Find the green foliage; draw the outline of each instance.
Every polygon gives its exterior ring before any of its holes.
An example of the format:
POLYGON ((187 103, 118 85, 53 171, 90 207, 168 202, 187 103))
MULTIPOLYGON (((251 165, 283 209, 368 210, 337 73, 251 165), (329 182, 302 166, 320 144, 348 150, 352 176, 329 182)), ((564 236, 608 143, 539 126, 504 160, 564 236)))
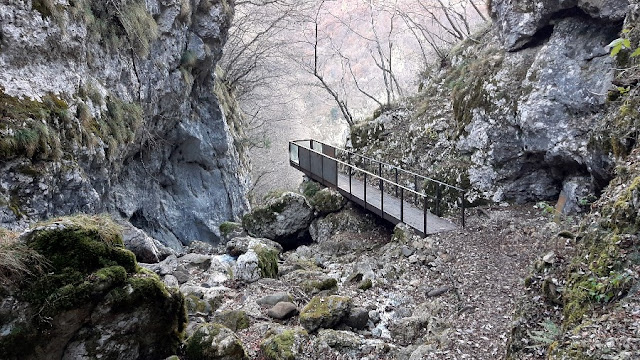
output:
POLYGON ((258 258, 258 264, 261 274, 262 278, 276 278, 278 274, 278 262, 279 254, 278 250, 265 247, 264 246, 259 245, 253 248, 258 258))
POLYGON ((546 320, 539 324, 542 328, 542 330, 533 330, 528 332, 529 338, 532 345, 526 346, 529 348, 548 348, 550 345, 559 340, 560 336, 562 333, 560 327, 550 320, 546 320))
POLYGON ((238 223, 226 221, 227 222, 224 222, 219 225, 219 229, 222 235, 225 236, 229 235, 232 232, 242 229, 242 225, 238 223))
POLYGON ((91 0, 76 0, 71 2, 72 6, 70 10, 73 15, 86 23, 91 40, 99 43, 109 49, 120 49, 127 41, 139 57, 146 57, 149 53, 150 45, 159 35, 158 26, 151 14, 147 11, 145 1, 141 0, 119 0, 113 1, 91 0))
POLYGON ((214 318, 214 322, 223 325, 233 331, 237 331, 247 329, 249 326, 249 318, 245 311, 238 310, 232 310, 228 311, 225 311, 221 313, 215 314, 214 318))
POLYGON ((322 186, 318 183, 314 181, 304 181, 301 186, 302 194, 309 200, 311 200, 316 194, 316 193, 322 189, 322 186))
POLYGON ((301 330, 285 330, 280 333, 266 338, 260 345, 260 349, 265 358, 269 360, 296 360, 296 353, 299 347, 296 343, 296 339, 308 336, 307 331, 301 330))

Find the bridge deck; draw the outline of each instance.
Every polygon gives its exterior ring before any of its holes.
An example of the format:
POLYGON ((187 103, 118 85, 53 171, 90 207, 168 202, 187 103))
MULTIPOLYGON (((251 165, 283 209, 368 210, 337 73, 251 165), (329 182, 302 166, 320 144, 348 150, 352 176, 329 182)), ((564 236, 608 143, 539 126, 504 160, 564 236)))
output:
POLYGON ((461 225, 464 226, 464 190, 376 160, 313 140, 291 141, 289 147, 290 165, 304 173, 310 178, 323 184, 337 189, 345 197, 386 220, 396 224, 402 222, 415 229, 421 234, 426 235, 456 229, 457 225, 450 221, 439 217, 428 211, 432 209, 439 213, 443 189, 459 193, 452 199, 461 205, 461 225), (419 184, 428 184, 436 189, 434 194, 428 194, 423 190, 419 190, 419 184), (409 176, 413 181, 411 187, 403 186, 398 175, 409 176), (369 163, 369 170, 359 167, 353 161, 354 157, 369 163), (415 204, 405 200, 407 196, 413 197, 417 204, 425 203, 426 210, 415 204), (383 173, 383 168, 392 170, 394 174, 393 180, 383 173), (428 201, 436 201, 432 208, 426 208, 428 201), (377 166, 377 171, 370 169, 372 164, 377 166), (389 193, 390 188, 394 190, 395 197, 389 193), (372 181, 379 186, 372 185, 372 181), (381 192, 382 186, 386 190, 381 192))
MULTIPOLYGON (((338 190, 346 197, 362 206, 365 204, 364 197, 364 185, 362 181, 352 177, 351 182, 351 192, 349 188, 349 177, 341 172, 338 176, 338 190)), ((403 222, 415 229, 421 232, 424 227, 424 213, 422 209, 418 209, 411 203, 404 201, 404 206, 403 222)), ((383 204, 384 208, 383 217, 387 220, 397 223, 401 217, 401 213, 400 199, 385 192, 383 204)), ((431 234, 456 229, 457 225, 445 219, 439 217, 427 211, 427 234, 431 234)), ((366 201, 366 208, 380 216, 381 196, 381 191, 373 186, 367 186, 366 201)))

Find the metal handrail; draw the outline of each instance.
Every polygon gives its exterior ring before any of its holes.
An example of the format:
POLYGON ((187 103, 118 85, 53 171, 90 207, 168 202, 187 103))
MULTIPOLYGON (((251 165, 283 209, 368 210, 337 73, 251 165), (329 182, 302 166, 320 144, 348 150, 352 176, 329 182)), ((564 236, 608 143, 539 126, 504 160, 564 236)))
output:
POLYGON ((460 193, 458 197, 461 203, 461 214, 462 226, 465 227, 465 207, 464 200, 465 190, 459 187, 447 184, 437 180, 429 178, 371 158, 346 150, 331 146, 322 142, 311 139, 289 141, 290 143, 329 159, 349 169, 349 186, 351 194, 351 179, 353 170, 364 174, 364 205, 366 210, 366 191, 367 175, 379 180, 381 193, 381 202, 380 211, 384 217, 384 182, 395 186, 396 196, 400 189, 401 217, 401 221, 403 221, 404 203, 404 192, 407 191, 414 194, 414 202, 417 206, 417 197, 420 196, 424 201, 424 222, 423 222, 425 236, 427 225, 427 198, 436 199, 436 213, 439 214, 440 210, 440 201, 441 191, 440 186, 448 187, 460 193), (364 159, 378 163, 380 175, 374 173, 350 164, 351 154, 358 156, 364 159), (335 157, 330 156, 314 149, 314 142, 331 148, 348 154, 348 162, 343 161, 335 157), (418 193, 417 189, 417 177, 437 184, 436 193, 435 197, 430 195, 423 191, 418 193), (397 182, 398 174, 398 170, 410 175, 414 176, 414 185, 416 189, 409 188, 397 182), (396 181, 390 180, 382 176, 382 165, 396 169, 396 181), (310 145, 307 147, 299 142, 306 142, 310 145))

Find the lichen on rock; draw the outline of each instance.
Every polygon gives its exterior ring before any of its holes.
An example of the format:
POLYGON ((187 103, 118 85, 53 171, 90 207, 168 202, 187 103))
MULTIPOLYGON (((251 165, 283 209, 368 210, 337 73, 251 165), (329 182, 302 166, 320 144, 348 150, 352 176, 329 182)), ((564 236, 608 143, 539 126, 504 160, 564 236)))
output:
POLYGON ((308 332, 313 332, 321 328, 332 328, 337 325, 347 316, 352 305, 352 298, 341 296, 334 295, 330 296, 316 296, 303 308, 300 314, 300 323, 308 332))
POLYGON ((186 344, 185 353, 189 359, 214 360, 236 360, 249 359, 243 345, 236 335, 229 329, 222 325, 208 323, 200 326, 191 337, 186 340, 186 344))

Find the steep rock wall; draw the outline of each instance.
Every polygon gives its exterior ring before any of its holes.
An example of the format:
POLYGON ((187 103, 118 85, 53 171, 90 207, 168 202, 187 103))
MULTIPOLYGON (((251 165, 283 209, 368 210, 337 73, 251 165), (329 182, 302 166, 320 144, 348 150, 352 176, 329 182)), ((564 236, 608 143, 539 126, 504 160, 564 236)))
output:
POLYGON ((70 213, 107 211, 121 216, 174 248, 194 240, 217 242, 220 222, 240 216, 249 207, 245 196, 248 186, 248 161, 234 137, 234 131, 214 90, 217 81, 214 70, 221 53, 233 14, 233 6, 225 0, 121 0, 110 2, 91 0, 36 0, 4 2, 0 7, 0 98, 2 124, 0 130, 0 225, 18 229, 33 220, 70 213))
POLYGON ((408 106, 387 113, 367 124, 358 126, 352 133, 352 144, 360 150, 406 167, 417 169, 426 175, 470 188, 469 201, 500 201, 507 200, 520 202, 555 199, 563 188, 570 198, 571 206, 576 209, 578 201, 601 190, 612 177, 613 157, 606 128, 607 93, 612 87, 614 63, 606 46, 619 35, 628 1, 624 0, 603 2, 599 6, 595 1, 527 2, 497 1, 491 3, 493 23, 469 39, 452 49, 446 65, 427 71, 420 94, 409 100, 408 106))

